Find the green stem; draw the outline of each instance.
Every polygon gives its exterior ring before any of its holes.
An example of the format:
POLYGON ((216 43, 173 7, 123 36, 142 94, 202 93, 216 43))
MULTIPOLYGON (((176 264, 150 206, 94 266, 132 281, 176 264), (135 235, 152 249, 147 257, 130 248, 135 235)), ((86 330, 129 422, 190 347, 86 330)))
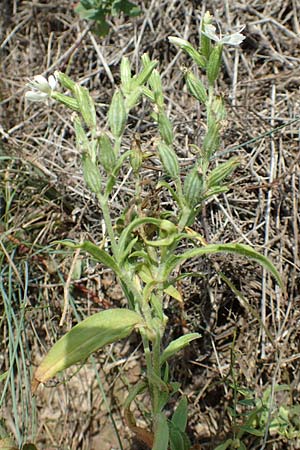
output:
MULTIPOLYGON (((156 338, 153 344, 152 358, 153 370, 155 375, 159 377, 161 380, 160 360, 161 344, 161 340, 159 332, 158 332, 156 336, 156 338)), ((159 402, 160 392, 158 387, 156 383, 153 386, 153 413, 156 414, 160 412, 159 409, 159 402)))
POLYGON ((117 254, 117 245, 113 228, 109 211, 108 204, 107 200, 105 199, 99 194, 97 197, 101 207, 103 215, 104 220, 108 234, 109 238, 110 238, 112 251, 113 255, 116 256, 117 254))

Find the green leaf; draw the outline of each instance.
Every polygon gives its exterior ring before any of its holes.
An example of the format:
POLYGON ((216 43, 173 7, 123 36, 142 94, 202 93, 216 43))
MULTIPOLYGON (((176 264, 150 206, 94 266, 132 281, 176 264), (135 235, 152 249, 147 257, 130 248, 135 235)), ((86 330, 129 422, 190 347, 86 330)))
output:
POLYGON ((124 12, 124 14, 125 14, 132 17, 132 16, 136 16, 140 14, 141 13, 141 9, 133 3, 127 0, 115 0, 112 5, 112 13, 113 15, 120 14, 120 12, 124 12))
POLYGON ((134 89, 132 89, 130 93, 126 95, 125 103, 125 107, 126 111, 129 111, 138 104, 139 101, 142 94, 142 88, 139 86, 134 89))
POLYGON ((182 434, 179 429, 178 429, 170 424, 169 428, 170 436, 170 444, 171 450, 185 450, 183 436, 182 438, 182 434))
POLYGON ((107 267, 112 269, 117 275, 120 275, 120 271, 118 266, 112 257, 105 251, 101 249, 96 245, 89 241, 85 241, 80 244, 67 240, 63 240, 61 241, 54 241, 53 244, 58 243, 73 249, 78 249, 78 248, 82 249, 88 253, 96 260, 103 264, 107 267))
POLYGON ((126 247, 131 234, 134 230, 144 224, 151 224, 156 226, 159 228, 162 221, 158 219, 151 217, 144 217, 142 218, 138 218, 133 220, 122 232, 119 239, 118 246, 118 260, 123 261, 124 259, 124 254, 126 254, 126 247))
POLYGON ((192 340, 200 338, 202 336, 198 333, 189 333, 178 338, 170 343, 163 352, 161 356, 160 363, 162 365, 171 357, 173 356, 189 344, 192 340))
POLYGON ((229 253, 241 255, 251 259, 258 263, 272 274, 275 279, 281 288, 284 288, 283 285, 280 274, 270 260, 263 255, 254 250, 253 248, 247 245, 241 244, 212 244, 205 246, 186 251, 180 255, 170 258, 166 267, 166 271, 169 273, 179 264, 189 259, 200 256, 209 254, 222 253, 229 253))
POLYGON ((264 436, 265 432, 264 430, 259 430, 249 426, 245 426, 241 425, 239 426, 239 430, 243 431, 255 436, 259 437, 264 436))
POLYGON ((144 66, 138 75, 135 75, 133 78, 135 86, 141 86, 145 84, 148 80, 156 66, 157 66, 158 62, 154 60, 155 61, 146 61, 144 58, 143 63, 144 61, 144 66))
POLYGON ((217 446, 214 450, 225 450, 230 447, 233 442, 233 440, 231 439, 229 439, 227 440, 223 443, 217 446))
POLYGON ((97 14, 98 17, 97 20, 95 28, 93 30, 96 34, 97 36, 101 37, 105 37, 109 32, 110 26, 109 24, 104 18, 97 14))
MULTIPOLYGON (((209 38, 201 32, 200 45, 200 52, 206 59, 208 62, 211 51, 211 42, 209 38)), ((201 31, 205 31, 204 30, 205 25, 210 24, 211 24, 212 20, 208 11, 204 16, 202 23, 201 31)))
POLYGON ((223 186, 217 186, 213 187, 205 192, 203 195, 203 200, 205 200, 213 196, 218 195, 221 193, 227 192, 229 188, 225 185, 221 185, 223 186))
POLYGON ((102 311, 87 318, 75 326, 58 341, 54 345, 38 367, 35 372, 32 387, 33 393, 37 389, 38 385, 45 382, 54 376, 59 372, 66 369, 72 365, 85 360, 92 353, 106 345, 126 337, 133 331, 134 327, 143 323, 143 319, 140 315, 133 311, 125 309, 111 309, 102 311))
POLYGON ((7 371, 6 371, 1 374, 0 375, 0 382, 3 382, 7 377, 9 373, 8 369, 7 371))
POLYGON ((184 302, 181 294, 174 286, 170 285, 168 287, 164 289, 164 292, 168 295, 175 299, 176 300, 180 303, 184 302))
POLYGON ((25 444, 22 448, 22 450, 37 450, 37 448, 34 444, 30 443, 25 444))
POLYGON ((162 413, 157 414, 157 415, 155 419, 154 430, 154 436, 155 434, 154 442, 152 448, 152 450, 168 450, 169 436, 169 429, 165 415, 162 413))
POLYGON ((188 405, 187 398, 183 397, 178 404, 176 409, 173 414, 171 421, 180 431, 184 432, 186 428, 188 415, 188 405))
POLYGON ((184 39, 172 36, 168 38, 171 43, 178 46, 187 53, 200 68, 205 68, 206 64, 206 59, 196 50, 194 48, 189 42, 184 39))
POLYGON ((147 384, 143 381, 139 381, 138 383, 129 389, 129 392, 123 406, 125 409, 130 408, 131 403, 134 401, 137 396, 146 390, 147 386, 147 384))
POLYGON ((169 422, 170 443, 170 449, 173 450, 190 450, 191 448, 191 444, 189 439, 186 433, 182 431, 171 422, 169 422))

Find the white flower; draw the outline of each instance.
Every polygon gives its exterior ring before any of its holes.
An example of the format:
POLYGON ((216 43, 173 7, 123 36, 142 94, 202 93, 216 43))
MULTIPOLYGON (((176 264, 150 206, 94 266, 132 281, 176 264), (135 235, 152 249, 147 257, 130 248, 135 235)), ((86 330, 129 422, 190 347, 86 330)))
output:
POLYGON ((205 24, 204 27, 204 31, 201 32, 210 39, 216 42, 221 44, 234 45, 239 45, 245 38, 245 36, 241 34, 241 32, 244 28, 243 26, 240 31, 240 32, 235 33, 226 35, 223 37, 219 37, 216 33, 216 28, 214 25, 210 24, 205 24))
POLYGON ((49 75, 48 81, 43 75, 38 75, 26 85, 33 89, 25 93, 25 97, 31 101, 42 102, 51 96, 52 91, 54 90, 57 84, 57 78, 53 75, 49 75))

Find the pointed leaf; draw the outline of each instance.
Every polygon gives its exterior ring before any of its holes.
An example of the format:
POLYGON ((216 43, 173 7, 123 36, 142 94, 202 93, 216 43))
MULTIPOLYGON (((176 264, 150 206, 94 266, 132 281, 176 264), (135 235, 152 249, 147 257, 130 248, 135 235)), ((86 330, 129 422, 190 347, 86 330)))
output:
POLYGON ((180 255, 171 258, 166 266, 167 272, 169 273, 180 263, 184 261, 192 258, 201 256, 206 254, 225 253, 231 253, 240 255, 251 259, 257 262, 271 273, 276 280, 280 287, 283 288, 283 284, 279 273, 275 267, 268 258, 254 250, 253 248, 247 245, 241 244, 211 244, 206 246, 189 250, 180 255))
POLYGON ((144 66, 140 73, 137 75, 133 77, 135 84, 135 85, 140 86, 147 82, 152 73, 152 72, 157 65, 159 63, 156 61, 149 61, 149 62, 144 61, 144 66))
POLYGON ((111 309, 102 311, 87 318, 75 326, 58 341, 53 346, 35 372, 32 387, 33 393, 37 389, 38 385, 45 382, 54 376, 59 372, 66 369, 72 365, 85 360, 93 352, 110 343, 114 342, 127 336, 131 333, 136 325, 144 323, 142 317, 134 311, 123 309, 111 309))
POLYGON ((180 401, 172 417, 172 422, 180 431, 184 432, 186 428, 187 423, 188 409, 188 405, 187 398, 183 397, 180 401))
POLYGON ((225 450, 229 448, 233 442, 233 440, 231 439, 229 439, 227 440, 223 443, 217 446, 214 450, 225 450))
POLYGON ((52 244, 57 243, 61 244, 70 248, 76 249, 80 248, 88 253, 95 259, 103 264, 107 267, 112 269, 117 275, 120 275, 120 271, 118 266, 112 257, 105 251, 100 248, 96 245, 89 241, 84 241, 83 243, 79 244, 73 242, 68 240, 63 240, 61 241, 54 241, 52 244))
POLYGON ((74 93, 76 84, 69 76, 62 72, 58 71, 56 71, 55 74, 60 84, 65 88, 69 90, 73 93, 74 93))
POLYGON ((160 363, 162 365, 171 357, 173 356, 189 344, 192 340, 200 338, 202 336, 198 333, 190 333, 185 335, 184 335, 173 341, 169 344, 163 352, 161 356, 160 363))
POLYGON ((181 294, 174 286, 171 285, 164 289, 164 291, 165 293, 170 296, 176 300, 180 303, 184 302, 181 294))
POLYGON ((174 44, 175 45, 177 45, 189 55, 200 68, 205 68, 206 64, 206 60, 204 56, 202 55, 196 50, 194 48, 189 42, 184 39, 172 36, 168 38, 170 42, 174 44))

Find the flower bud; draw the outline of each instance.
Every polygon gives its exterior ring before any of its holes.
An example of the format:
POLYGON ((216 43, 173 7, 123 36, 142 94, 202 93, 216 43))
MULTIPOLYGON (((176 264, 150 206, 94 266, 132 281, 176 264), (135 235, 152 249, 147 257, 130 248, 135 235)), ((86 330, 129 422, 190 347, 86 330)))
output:
POLYGON ((172 145, 174 138, 171 122, 170 121, 163 110, 161 110, 158 114, 158 121, 159 131, 162 138, 167 145, 172 145))
POLYGON ((165 171, 172 179, 178 179, 179 175, 179 164, 177 156, 175 152, 172 147, 169 146, 164 143, 160 143, 159 142, 158 147, 159 156, 165 171))
POLYGON ((189 206, 193 208, 202 200, 203 188, 203 177, 195 167, 187 175, 184 182, 184 186, 183 190, 185 198, 189 206))
POLYGON ((98 139, 98 143, 99 155, 98 157, 101 164, 107 173, 111 174, 114 168, 116 163, 116 159, 112 145, 108 136, 104 133, 102 133, 100 137, 98 139))
POLYGON ((221 61, 223 46, 222 44, 217 44, 211 52, 207 66, 207 75, 210 85, 213 85, 216 80, 218 76, 221 65, 221 61))
POLYGON ((207 99, 207 93, 205 88, 201 80, 197 79, 194 74, 190 71, 187 71, 186 76, 186 81, 187 87, 190 93, 199 101, 205 104, 207 99))
POLYGON ((82 156, 82 163, 84 180, 91 191, 96 194, 100 194, 102 189, 101 182, 101 176, 98 168, 96 163, 92 161, 92 160, 89 154, 85 152, 82 156))
POLYGON ((127 118, 127 112, 126 114, 124 99, 122 93, 118 90, 114 93, 108 113, 108 120, 109 126, 114 137, 117 138, 121 137, 124 130, 127 118))

